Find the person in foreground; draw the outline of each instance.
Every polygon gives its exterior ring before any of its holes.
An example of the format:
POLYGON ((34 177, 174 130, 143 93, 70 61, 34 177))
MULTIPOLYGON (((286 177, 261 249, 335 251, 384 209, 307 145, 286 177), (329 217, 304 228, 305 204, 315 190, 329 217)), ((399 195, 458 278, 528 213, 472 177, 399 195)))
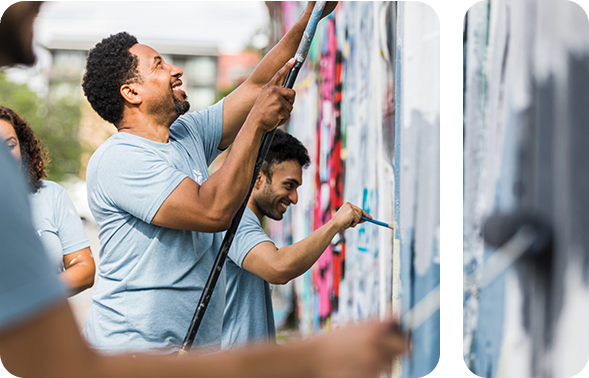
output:
POLYGON ((261 221, 265 216, 280 221, 290 205, 298 202, 297 188, 302 184, 302 169, 310 163, 307 150, 296 138, 278 129, 275 135, 256 181, 246 209, 229 252, 226 264, 227 274, 226 304, 223 322, 223 337, 222 348, 225 349, 249 343, 266 341, 275 342, 275 331, 270 284, 284 284, 299 276, 309 269, 322 254, 336 234, 363 222, 361 216, 371 217, 361 209, 349 203, 344 204, 334 215, 330 221, 299 242, 278 249, 261 227, 261 221))
MULTIPOLYGON (((124 354, 105 356, 89 348, 79 333, 74 317, 65 297, 65 288, 49 267, 49 260, 40 241, 35 235, 29 210, 26 186, 13 159, 4 146, 0 144, 0 237, 2 243, 0 250, 0 361, 11 374, 25 378, 153 378, 157 377, 258 378, 290 377, 329 378, 375 378, 381 370, 390 369, 392 357, 406 352, 407 339, 394 330, 392 321, 354 326, 338 330, 314 339, 283 348, 266 346, 202 356, 191 355, 183 357, 124 354)), ((13 58, 14 53, 0 46, 0 66, 27 62, 13 58)), ((8 8, 1 21, 14 17, 18 23, 18 11, 28 2, 20 2, 8 8)), ((32 22, 38 6, 33 11, 30 23, 25 22, 24 31, 32 34, 32 22)), ((31 46, 26 44, 18 47, 31 53, 31 46)), ((0 41, 7 37, 0 27, 0 41)))

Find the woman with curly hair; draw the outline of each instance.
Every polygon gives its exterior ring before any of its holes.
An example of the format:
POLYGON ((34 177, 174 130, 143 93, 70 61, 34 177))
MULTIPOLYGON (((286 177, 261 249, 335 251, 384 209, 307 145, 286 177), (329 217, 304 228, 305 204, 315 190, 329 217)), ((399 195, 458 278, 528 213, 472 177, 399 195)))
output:
POLYGON ((45 169, 46 152, 27 123, 17 114, 9 108, 0 106, 0 136, 17 162, 25 176, 29 186, 32 215, 35 228, 49 256, 62 280, 70 290, 70 295, 76 294, 92 286, 94 282, 95 264, 83 226, 72 202, 63 187, 53 181, 43 180, 46 176, 45 169))

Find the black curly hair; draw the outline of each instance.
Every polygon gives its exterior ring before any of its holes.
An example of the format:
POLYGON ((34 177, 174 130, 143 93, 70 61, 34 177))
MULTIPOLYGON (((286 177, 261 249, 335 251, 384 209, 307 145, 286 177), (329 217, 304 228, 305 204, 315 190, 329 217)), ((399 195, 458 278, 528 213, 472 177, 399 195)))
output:
POLYGON ((104 39, 89 51, 86 64, 86 71, 82 80, 82 87, 87 98, 93 109, 105 120, 116 125, 121 120, 123 111, 124 101, 119 91, 122 85, 141 81, 138 69, 138 59, 136 55, 130 53, 129 49, 138 42, 135 37, 125 32, 121 32, 104 39))
POLYGON ((273 170, 276 165, 289 160, 293 160, 298 161, 301 167, 305 168, 310 164, 310 160, 307 149, 305 147, 300 141, 293 136, 279 129, 277 129, 267 154, 262 165, 261 170, 264 174, 269 184, 272 180, 273 170))
POLYGON ((0 119, 8 122, 14 127, 20 146, 20 150, 22 161, 22 168, 26 174, 26 178, 32 193, 36 193, 42 185, 41 180, 47 177, 45 169, 47 163, 49 165, 49 158, 45 148, 35 136, 33 131, 27 123, 14 111, 6 107, 0 106, 0 119))

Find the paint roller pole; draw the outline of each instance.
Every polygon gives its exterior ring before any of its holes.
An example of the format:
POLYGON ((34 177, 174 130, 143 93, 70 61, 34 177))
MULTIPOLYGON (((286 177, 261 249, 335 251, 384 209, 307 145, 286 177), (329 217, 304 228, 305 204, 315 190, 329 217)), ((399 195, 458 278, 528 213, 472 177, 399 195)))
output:
MULTIPOLYGON (((263 162, 271 144, 275 133, 275 129, 263 136, 255 165, 252 179, 249 190, 244 201, 234 217, 231 224, 221 245, 220 249, 197 306, 194 315, 179 353, 181 355, 187 354, 191 348, 221 272, 229 250, 252 191, 263 162)), ((317 26, 325 7, 326 1, 321 1, 316 3, 303 35, 295 56, 295 64, 291 69, 288 74, 283 85, 286 88, 292 88, 308 52, 311 43, 317 26)))

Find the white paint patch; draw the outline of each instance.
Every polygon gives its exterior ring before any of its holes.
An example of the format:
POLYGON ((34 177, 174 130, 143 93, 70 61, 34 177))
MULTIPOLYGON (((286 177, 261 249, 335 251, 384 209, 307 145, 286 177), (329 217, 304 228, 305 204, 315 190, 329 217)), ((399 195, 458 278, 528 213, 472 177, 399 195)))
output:
MULTIPOLYGON (((580 261, 571 259, 568 263, 564 277, 564 291, 563 306, 558 323, 555 328, 556 332, 553 349, 553 377, 571 377, 579 373, 586 366, 589 355, 589 323, 588 319, 589 311, 589 289, 583 281, 581 268, 584 264, 580 261)), ((583 255, 580 253, 570 255, 578 256, 583 255)))
POLYGON ((530 368, 530 364, 524 362, 530 361, 532 354, 531 341, 521 325, 523 321, 521 308, 523 299, 518 280, 517 275, 513 270, 508 270, 505 275, 505 305, 503 331, 503 343, 499 360, 497 377, 504 378, 513 378, 532 377, 530 368))
POLYGON ((415 1, 405 3, 403 15, 404 19, 403 27, 402 78, 402 101, 403 110, 401 122, 404 126, 411 122, 411 110, 416 109, 422 112, 427 122, 431 124, 435 123, 439 115, 440 77, 440 47, 439 20, 435 11, 427 4, 415 1))

